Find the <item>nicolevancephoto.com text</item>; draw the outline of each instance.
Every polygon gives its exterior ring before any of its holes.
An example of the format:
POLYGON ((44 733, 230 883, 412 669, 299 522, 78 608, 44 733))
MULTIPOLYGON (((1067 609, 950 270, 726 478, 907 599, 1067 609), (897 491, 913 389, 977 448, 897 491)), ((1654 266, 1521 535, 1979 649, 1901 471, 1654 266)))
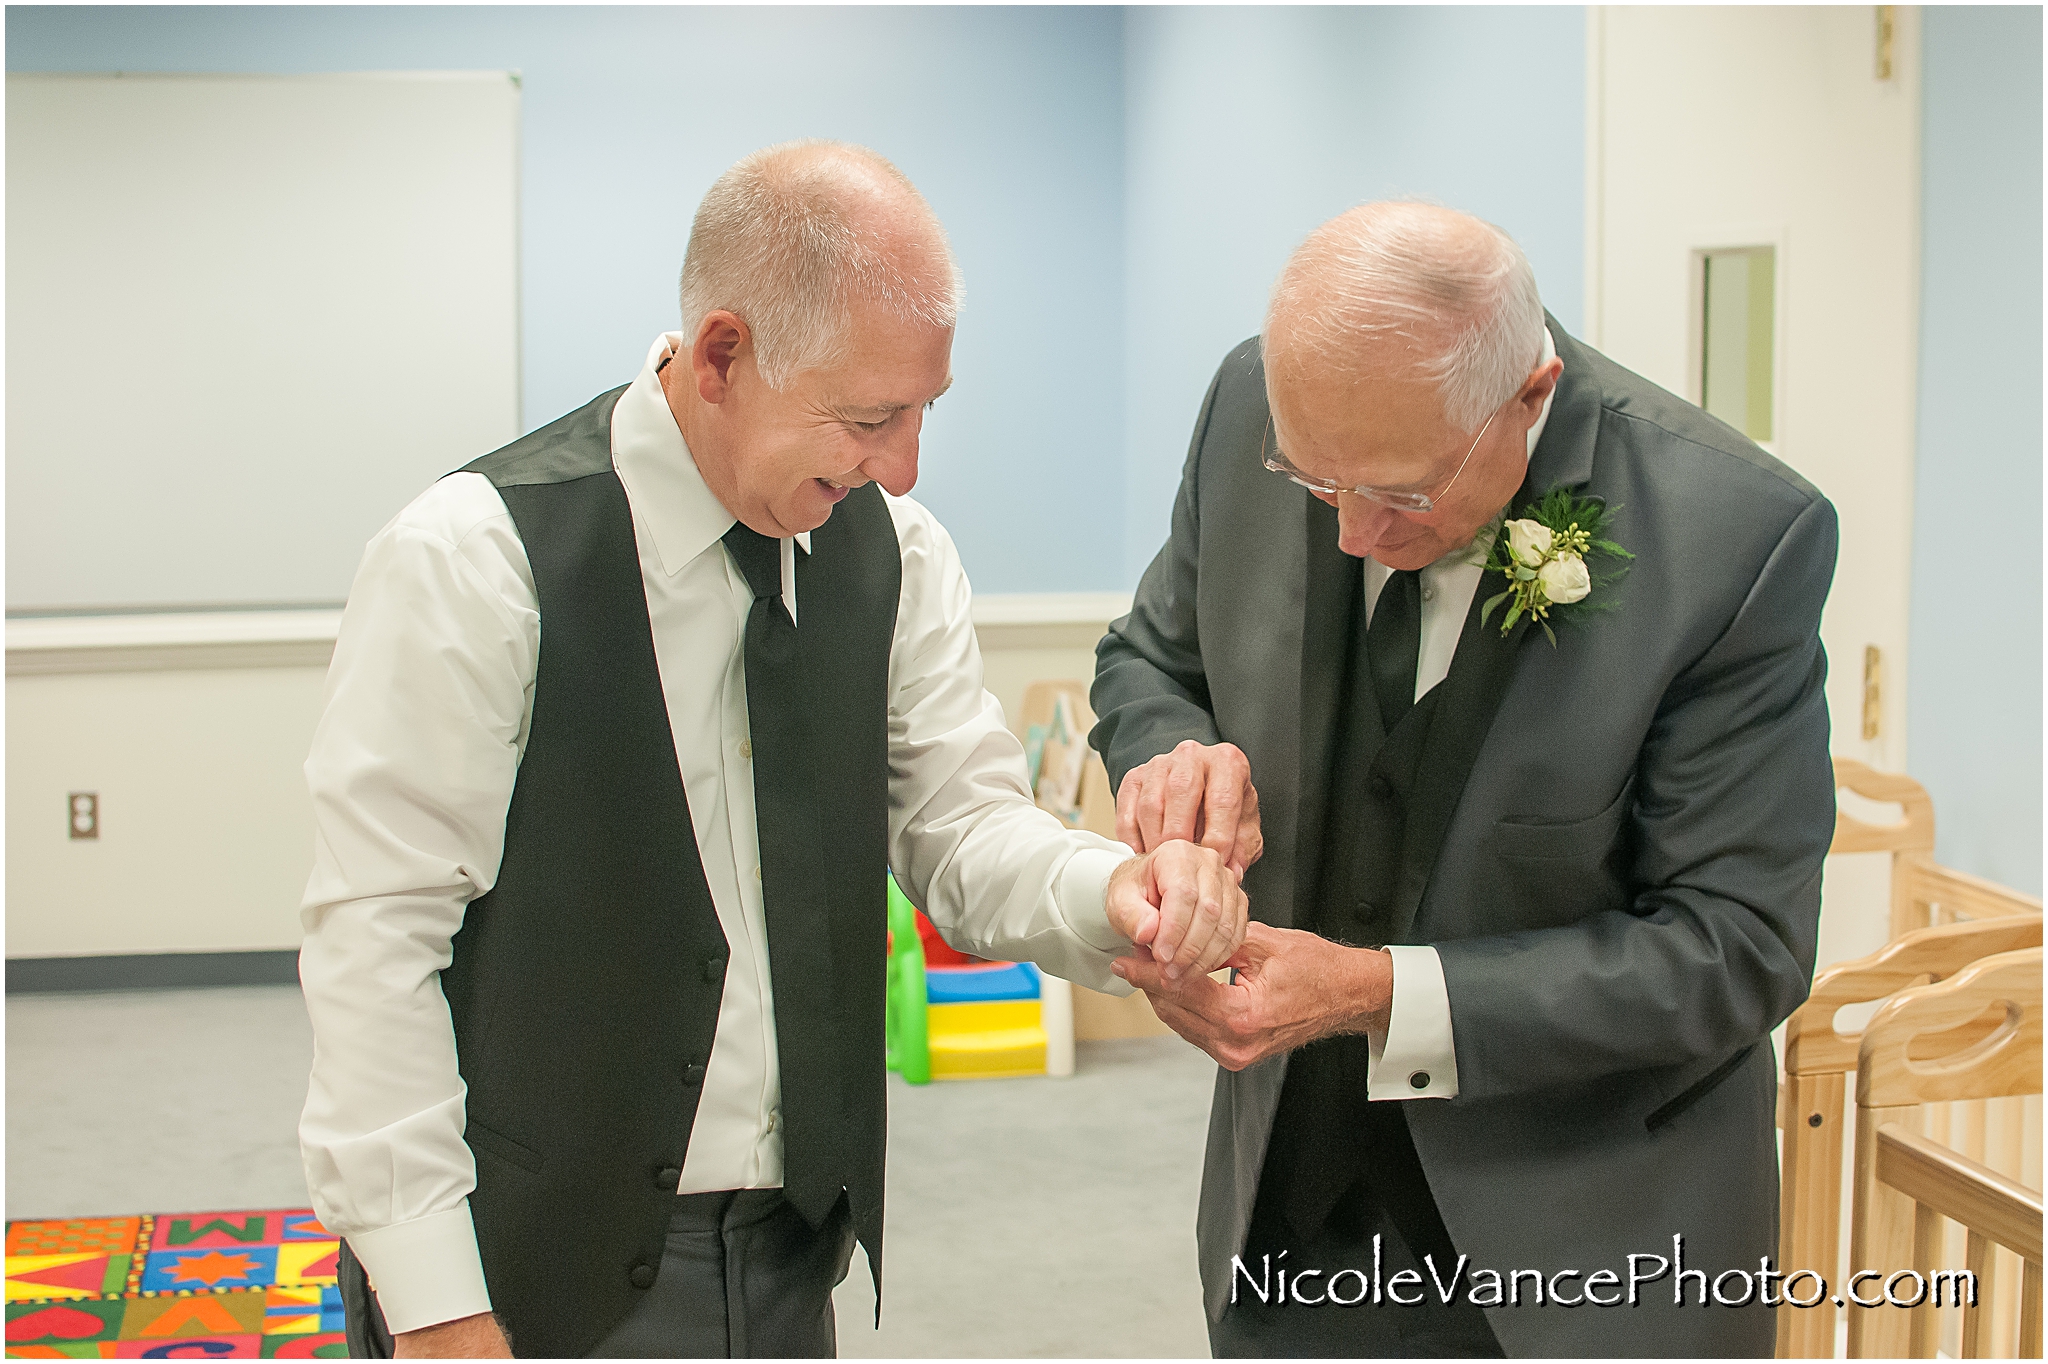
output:
MULTIPOLYGON (((1237 1303, 1240 1291, 1262 1304, 1305 1306, 1416 1306, 1433 1298, 1446 1306, 1462 1294, 1476 1307, 1562 1306, 1635 1307, 1642 1301, 1645 1288, 1669 1280, 1675 1305, 1811 1308, 1831 1299, 1827 1279, 1813 1269, 1775 1270, 1765 1255, 1755 1271, 1731 1267, 1710 1276, 1707 1270, 1686 1268, 1683 1234, 1673 1234, 1671 1252, 1628 1254, 1624 1268, 1538 1270, 1474 1268, 1464 1254, 1443 1274, 1429 1253, 1422 1258, 1428 1276, 1413 1269, 1382 1273, 1382 1235, 1373 1235, 1371 1267, 1288 1267, 1288 1251, 1258 1256, 1257 1272, 1233 1255, 1230 1302, 1237 1303)), ((1977 1276, 1968 1270, 1921 1272, 1909 1268, 1889 1272, 1865 1269, 1852 1274, 1831 1300, 1838 1307, 1978 1306, 1977 1276)))

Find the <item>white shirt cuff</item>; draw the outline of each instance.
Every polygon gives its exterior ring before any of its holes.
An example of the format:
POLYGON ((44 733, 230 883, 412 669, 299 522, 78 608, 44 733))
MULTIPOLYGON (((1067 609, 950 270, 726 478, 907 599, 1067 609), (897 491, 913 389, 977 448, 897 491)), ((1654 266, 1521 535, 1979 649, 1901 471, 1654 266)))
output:
POLYGON ((346 1237, 368 1275, 391 1333, 396 1334, 492 1311, 467 1198, 454 1209, 346 1237))
POLYGON ((1376 1101, 1422 1098, 1455 1098, 1459 1092, 1450 1008, 1440 960, 1435 948, 1427 946, 1388 946, 1393 978, 1389 1023, 1385 1039, 1371 1038, 1367 1099, 1376 1101))
POLYGON ((1100 951, 1119 956, 1129 954, 1130 941, 1111 926, 1106 916, 1107 883, 1115 870, 1133 855, 1120 845, 1109 849, 1088 848, 1074 852, 1060 872, 1056 895, 1058 908, 1069 929, 1084 943, 1100 951))

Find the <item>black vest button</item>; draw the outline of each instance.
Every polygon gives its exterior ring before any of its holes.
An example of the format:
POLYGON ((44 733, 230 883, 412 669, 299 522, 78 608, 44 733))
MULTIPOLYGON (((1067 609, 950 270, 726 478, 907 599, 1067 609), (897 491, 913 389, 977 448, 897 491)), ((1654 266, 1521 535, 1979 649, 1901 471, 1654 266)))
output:
POLYGON ((673 1167, 664 1167, 656 1172, 654 1178, 655 1186, 663 1192, 674 1193, 678 1188, 681 1176, 681 1170, 673 1167))
POLYGON ((642 1264, 633 1267, 629 1275, 629 1280, 634 1287, 642 1289, 651 1288, 656 1281, 657 1273, 653 1266, 642 1264))
POLYGON ((717 956, 705 959, 702 972, 704 981, 708 983, 717 983, 722 981, 725 968, 725 958, 717 956))
POLYGON ((1416 1071, 1409 1076, 1409 1082, 1412 1088, 1419 1090, 1426 1089, 1432 1081, 1428 1071, 1416 1071))
POLYGON ((696 1085, 701 1084, 705 1073, 705 1065, 692 1063, 685 1066, 683 1079, 687 1085, 696 1085))
POLYGON ((1374 912, 1374 906, 1368 901, 1360 898, 1356 903, 1356 913, 1362 918, 1370 918, 1374 912))
POLYGON ((1375 797, 1382 800, 1389 798, 1393 794, 1390 782, 1384 776, 1375 776, 1371 783, 1371 789, 1375 797))

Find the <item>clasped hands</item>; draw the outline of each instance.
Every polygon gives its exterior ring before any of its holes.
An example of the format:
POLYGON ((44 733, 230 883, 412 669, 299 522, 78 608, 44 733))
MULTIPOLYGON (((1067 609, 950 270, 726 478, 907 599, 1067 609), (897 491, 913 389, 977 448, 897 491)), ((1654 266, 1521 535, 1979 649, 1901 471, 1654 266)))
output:
POLYGON ((1110 922, 1132 939, 1137 949, 1111 966, 1116 975, 1145 991, 1158 1018, 1233 1072, 1325 1036, 1362 1032, 1384 1037, 1392 996, 1392 961, 1383 950, 1346 947, 1313 934, 1247 921, 1240 878, 1263 853, 1257 794, 1245 755, 1232 744, 1203 745, 1190 740, 1127 774, 1117 794, 1117 837, 1144 855, 1120 867, 1110 884, 1110 922), (1206 973, 1220 965, 1234 968, 1229 984, 1217 982, 1206 973), (1229 879, 1228 896, 1212 890, 1218 869, 1229 879), (1135 901, 1153 910, 1149 919, 1135 901))

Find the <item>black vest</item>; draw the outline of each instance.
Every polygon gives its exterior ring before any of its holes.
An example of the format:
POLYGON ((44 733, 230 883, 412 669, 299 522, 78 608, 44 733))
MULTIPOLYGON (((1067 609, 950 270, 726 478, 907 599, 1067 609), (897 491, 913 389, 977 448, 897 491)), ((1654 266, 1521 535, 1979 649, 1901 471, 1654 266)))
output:
MULTIPOLYGON (((728 951, 703 873, 660 682, 628 499, 611 465, 610 418, 621 388, 466 467, 491 479, 513 517, 532 568, 542 627, 528 741, 506 816, 504 856, 494 889, 472 902, 441 978, 455 1030, 478 1180, 470 1204, 491 1296, 521 1355, 581 1356, 618 1324, 654 1279, 716 1026, 728 951)), ((800 650, 813 687, 814 768, 806 777, 827 870, 818 931, 829 939, 830 978, 808 979, 769 944, 776 999, 831 1018, 833 1093, 784 1095, 785 1143, 798 1114, 831 1115, 830 1178, 847 1189, 855 1227, 879 1276, 885 1139, 885 1018, 888 662, 902 575, 893 522, 878 488, 853 491, 797 557, 800 650)))
MULTIPOLYGON (((1349 605, 1336 734, 1322 788, 1328 792, 1322 821, 1320 866, 1303 877, 1294 917, 1295 926, 1349 946, 1380 947, 1404 931, 1396 907, 1401 895, 1406 828, 1425 738, 1447 688, 1439 685, 1420 698, 1388 733, 1381 725, 1365 644, 1367 625, 1361 562, 1347 559, 1349 605)), ((1348 1034, 1314 1041, 1292 1054, 1276 1114, 1259 1196, 1282 1209, 1300 1205, 1303 1194, 1325 1208, 1362 1178, 1372 1182, 1377 1202, 1399 1206, 1428 1192, 1408 1143, 1401 1103, 1367 1101, 1366 1084, 1370 1051, 1367 1037, 1348 1034)), ((1320 1226, 1293 1226, 1296 1236, 1312 1237, 1320 1226)))

